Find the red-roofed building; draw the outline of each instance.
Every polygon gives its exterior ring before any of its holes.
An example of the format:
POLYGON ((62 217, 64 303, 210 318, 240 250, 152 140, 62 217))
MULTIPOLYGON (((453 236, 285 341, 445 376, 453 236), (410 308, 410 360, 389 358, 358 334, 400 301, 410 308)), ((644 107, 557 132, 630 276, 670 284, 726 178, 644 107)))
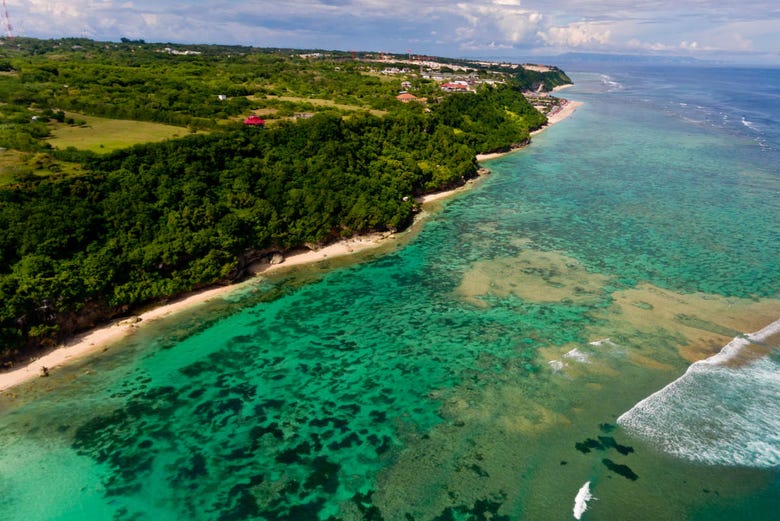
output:
POLYGON ((261 118, 257 116, 253 115, 251 115, 244 120, 244 124, 246 125, 259 126, 263 126, 265 125, 265 121, 261 118))
POLYGON ((441 85, 441 89, 446 92, 468 92, 468 84, 464 82, 459 81, 457 82, 451 82, 445 83, 441 85))

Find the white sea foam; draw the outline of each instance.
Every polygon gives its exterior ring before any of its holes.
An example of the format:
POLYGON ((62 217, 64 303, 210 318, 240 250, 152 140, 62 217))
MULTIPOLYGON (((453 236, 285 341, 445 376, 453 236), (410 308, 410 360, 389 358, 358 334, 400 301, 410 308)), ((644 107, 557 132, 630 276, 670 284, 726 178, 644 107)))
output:
POLYGON ((754 131, 758 131, 758 129, 754 123, 742 117, 741 119, 741 123, 746 127, 754 131))
POLYGON ((691 365, 684 375, 664 388, 641 401, 617 420, 620 425, 651 441, 664 451, 687 459, 709 464, 761 467, 780 467, 780 362, 776 353, 760 354, 754 352, 756 345, 773 335, 780 334, 780 319, 758 332, 734 338, 715 356, 691 365))
POLYGON ((611 77, 607 75, 601 75, 600 77, 602 84, 606 86, 608 91, 610 92, 623 89, 623 85, 615 80, 611 77))
POLYGON ((699 120, 683 116, 683 121, 696 125, 700 125, 706 122, 703 120, 699 120))
POLYGON ((564 358, 568 358, 581 363, 585 363, 589 362, 590 356, 586 353, 584 353, 575 348, 568 352, 563 355, 564 358))
POLYGON ((575 498, 573 512, 575 519, 580 520, 587 509, 587 504, 593 497, 590 490, 590 481, 588 481, 580 488, 575 498))
POLYGON ((558 372, 562 370, 564 366, 563 362, 559 360, 552 360, 548 362, 554 372, 558 372))
POLYGON ((599 347, 606 345, 611 346, 615 346, 618 344, 615 344, 610 338, 607 338, 598 340, 590 342, 589 341, 589 345, 599 347))

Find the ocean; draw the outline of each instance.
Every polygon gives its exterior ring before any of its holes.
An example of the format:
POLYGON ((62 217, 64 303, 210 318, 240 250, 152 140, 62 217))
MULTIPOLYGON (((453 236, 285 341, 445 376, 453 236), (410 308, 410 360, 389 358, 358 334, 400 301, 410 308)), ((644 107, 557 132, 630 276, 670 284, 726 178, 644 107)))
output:
POLYGON ((229 297, 145 328, 123 343, 2 395, 0 402, 0 518, 6 520, 509 520, 775 520, 780 503, 780 107, 780 69, 624 65, 569 71, 576 85, 560 94, 584 103, 573 116, 535 137, 529 148, 486 163, 492 173, 467 192, 445 202, 416 230, 371 253, 275 273, 244 285, 229 297))

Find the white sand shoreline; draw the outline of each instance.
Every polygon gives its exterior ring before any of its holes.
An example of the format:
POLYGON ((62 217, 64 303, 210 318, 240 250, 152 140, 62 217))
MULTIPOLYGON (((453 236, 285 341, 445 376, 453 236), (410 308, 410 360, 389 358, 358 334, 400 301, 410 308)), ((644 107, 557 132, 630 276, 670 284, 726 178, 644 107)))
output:
MULTIPOLYGON (((548 120, 547 124, 536 130, 531 132, 531 137, 540 134, 553 125, 571 116, 584 102, 567 100, 564 99, 560 109, 546 116, 548 120)), ((502 157, 524 148, 525 147, 520 147, 504 152, 499 152, 477 155, 477 161, 481 162, 502 157)))
MULTIPOLYGON (((106 349, 111 345, 129 336, 142 326, 209 302, 235 292, 241 288, 243 283, 239 283, 197 291, 169 303, 160 305, 139 314, 119 319, 76 336, 53 350, 21 367, 0 374, 0 393, 44 374, 44 368, 48 372, 58 367, 106 349)), ((248 269, 252 277, 244 282, 250 282, 257 276, 284 268, 315 263, 330 258, 335 258, 374 248, 383 243, 394 234, 376 233, 346 239, 319 249, 290 254, 279 264, 258 263, 251 265, 248 269)))
MULTIPOLYGON (((76 336, 57 348, 19 368, 0 373, 0 393, 5 393, 8 389, 42 376, 43 373, 105 350, 111 345, 129 336, 142 326, 223 297, 240 289, 243 284, 234 284, 199 291, 170 303, 161 305, 137 315, 117 320, 76 336)), ((250 266, 249 270, 253 277, 287 267, 316 263, 329 258, 336 258, 375 248, 386 243, 388 239, 396 237, 391 233, 375 233, 342 240, 319 249, 291 254, 280 264, 257 264, 250 266)), ((548 115, 548 124, 531 134, 535 135, 571 115, 582 102, 567 101, 559 111, 552 115, 548 115)), ((418 202, 424 204, 445 199, 468 189, 474 185, 475 179, 453 190, 431 194, 418 198, 418 202)), ((477 156, 478 163, 503 156, 510 152, 505 153, 483 154, 477 156)))
POLYGON ((531 135, 537 135, 553 125, 571 116, 579 107, 583 105, 583 102, 578 101, 564 100, 565 102, 560 108, 560 109, 548 115, 548 124, 535 131, 531 135))

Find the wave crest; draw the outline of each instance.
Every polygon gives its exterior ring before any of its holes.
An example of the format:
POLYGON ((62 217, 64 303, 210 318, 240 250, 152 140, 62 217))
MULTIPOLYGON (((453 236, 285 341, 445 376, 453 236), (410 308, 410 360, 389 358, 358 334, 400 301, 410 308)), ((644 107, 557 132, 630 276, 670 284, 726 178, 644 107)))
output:
POLYGON ((668 453, 701 463, 769 468, 780 466, 780 359, 776 350, 765 352, 767 348, 759 344, 770 336, 780 333, 780 319, 756 333, 735 338, 714 356, 691 365, 685 374, 664 388, 636 404, 633 408, 618 418, 618 424, 648 440, 668 453))
POLYGON ((592 499, 594 499, 590 491, 590 481, 588 481, 580 488, 575 498, 575 501, 573 509, 573 514, 576 520, 580 520, 582 516, 587 509, 587 503, 592 499))

